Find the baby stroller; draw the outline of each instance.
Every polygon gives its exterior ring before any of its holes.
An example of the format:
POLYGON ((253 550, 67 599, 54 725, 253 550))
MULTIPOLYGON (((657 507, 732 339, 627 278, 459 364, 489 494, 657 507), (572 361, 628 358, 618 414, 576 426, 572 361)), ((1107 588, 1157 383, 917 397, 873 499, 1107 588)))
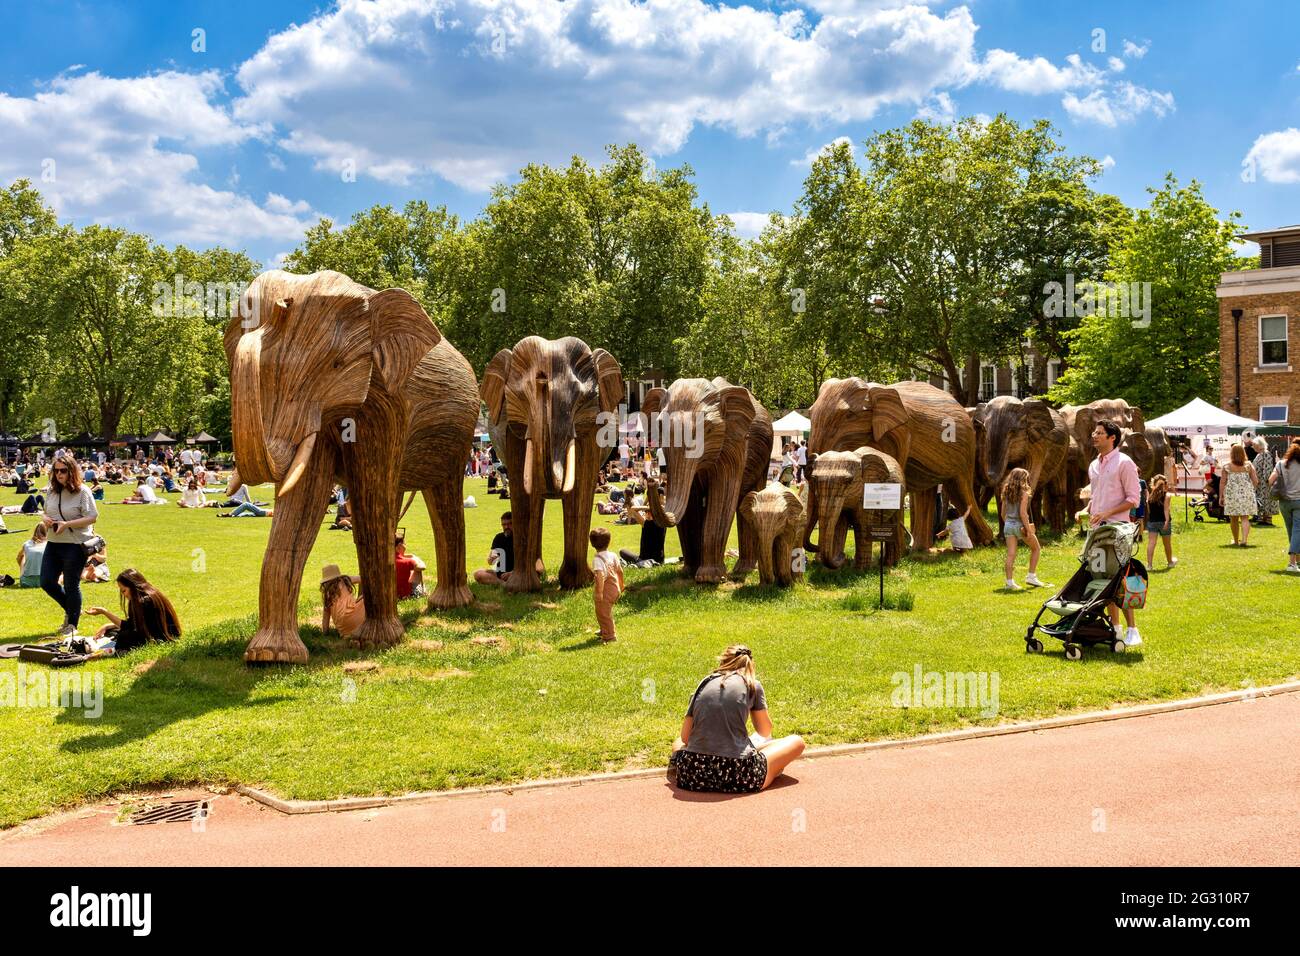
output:
POLYGON ((1220 485, 1220 476, 1212 473, 1205 482, 1203 495, 1190 501, 1195 521, 1202 522, 1208 517, 1221 521, 1227 521, 1219 491, 1220 485))
POLYGON ((1041 653, 1045 646, 1035 635, 1036 630, 1064 642, 1065 655, 1068 660, 1080 660, 1083 646, 1107 644, 1114 653, 1124 652, 1126 645, 1116 635, 1108 614, 1108 605, 1114 603, 1127 576, 1136 575, 1145 582, 1148 578, 1147 570, 1132 554, 1136 528, 1130 523, 1101 525, 1091 529, 1085 541, 1078 570, 1055 596, 1043 604, 1025 635, 1027 652, 1041 653), (1040 623, 1046 611, 1056 618, 1049 623, 1040 623))

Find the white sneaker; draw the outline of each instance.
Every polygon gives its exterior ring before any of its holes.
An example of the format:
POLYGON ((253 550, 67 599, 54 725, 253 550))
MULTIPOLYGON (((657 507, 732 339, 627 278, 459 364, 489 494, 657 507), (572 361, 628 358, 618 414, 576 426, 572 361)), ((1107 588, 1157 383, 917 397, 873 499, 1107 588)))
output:
POLYGON ((1021 591, 1024 589, 1012 579, 1008 579, 1005 583, 1005 589, 1008 591, 1021 591))
POLYGON ((70 624, 64 624, 57 633, 57 637, 64 638, 75 636, 76 632, 76 628, 70 624))
POLYGON ((1286 569, 1286 573, 1295 574, 1300 574, 1300 565, 1296 565, 1289 565, 1286 569))
POLYGON ((1039 580, 1036 574, 1029 574, 1026 579, 1026 583, 1030 586, 1034 587, 1049 588, 1053 586, 1049 583, 1046 583, 1039 580))
POLYGON ((1178 563, 1178 557, 1174 557, 1169 560, 1168 565, 1169 569, 1175 567, 1178 563))
POLYGON ((1126 633, 1123 639, 1126 646, 1133 647, 1140 645, 1142 640, 1136 627, 1132 627, 1127 629, 1126 633))

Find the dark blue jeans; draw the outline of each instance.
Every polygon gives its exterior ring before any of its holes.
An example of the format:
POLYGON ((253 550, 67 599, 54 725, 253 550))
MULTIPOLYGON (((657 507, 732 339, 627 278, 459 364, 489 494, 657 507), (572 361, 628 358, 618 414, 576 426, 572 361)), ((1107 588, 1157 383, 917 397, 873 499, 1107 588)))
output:
POLYGON ((82 597, 80 587, 80 576, 86 563, 87 558, 80 544, 48 542, 45 549, 41 570, 41 587, 66 613, 68 624, 78 625, 82 604, 82 597), (63 585, 58 584, 60 573, 63 577, 63 585))

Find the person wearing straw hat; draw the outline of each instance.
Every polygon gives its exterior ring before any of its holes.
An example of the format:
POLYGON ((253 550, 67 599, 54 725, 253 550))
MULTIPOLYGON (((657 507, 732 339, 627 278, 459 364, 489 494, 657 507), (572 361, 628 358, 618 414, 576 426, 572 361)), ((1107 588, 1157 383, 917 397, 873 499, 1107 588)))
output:
POLYGON ((343 574, 337 564, 328 564, 323 569, 320 587, 323 607, 322 634, 328 634, 332 618, 341 637, 348 638, 364 623, 365 617, 364 603, 355 591, 360 584, 360 577, 343 574))

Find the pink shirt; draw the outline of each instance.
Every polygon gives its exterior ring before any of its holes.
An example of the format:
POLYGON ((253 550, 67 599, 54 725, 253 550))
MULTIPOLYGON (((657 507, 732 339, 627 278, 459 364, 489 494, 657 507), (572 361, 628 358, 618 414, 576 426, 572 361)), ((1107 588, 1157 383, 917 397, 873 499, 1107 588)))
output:
POLYGON ((1094 460, 1089 467, 1091 486, 1090 515, 1100 517, 1107 521, 1127 521, 1127 514, 1111 514, 1122 508, 1126 511, 1138 505, 1141 495, 1137 466, 1131 458, 1116 448, 1111 452, 1094 460))

